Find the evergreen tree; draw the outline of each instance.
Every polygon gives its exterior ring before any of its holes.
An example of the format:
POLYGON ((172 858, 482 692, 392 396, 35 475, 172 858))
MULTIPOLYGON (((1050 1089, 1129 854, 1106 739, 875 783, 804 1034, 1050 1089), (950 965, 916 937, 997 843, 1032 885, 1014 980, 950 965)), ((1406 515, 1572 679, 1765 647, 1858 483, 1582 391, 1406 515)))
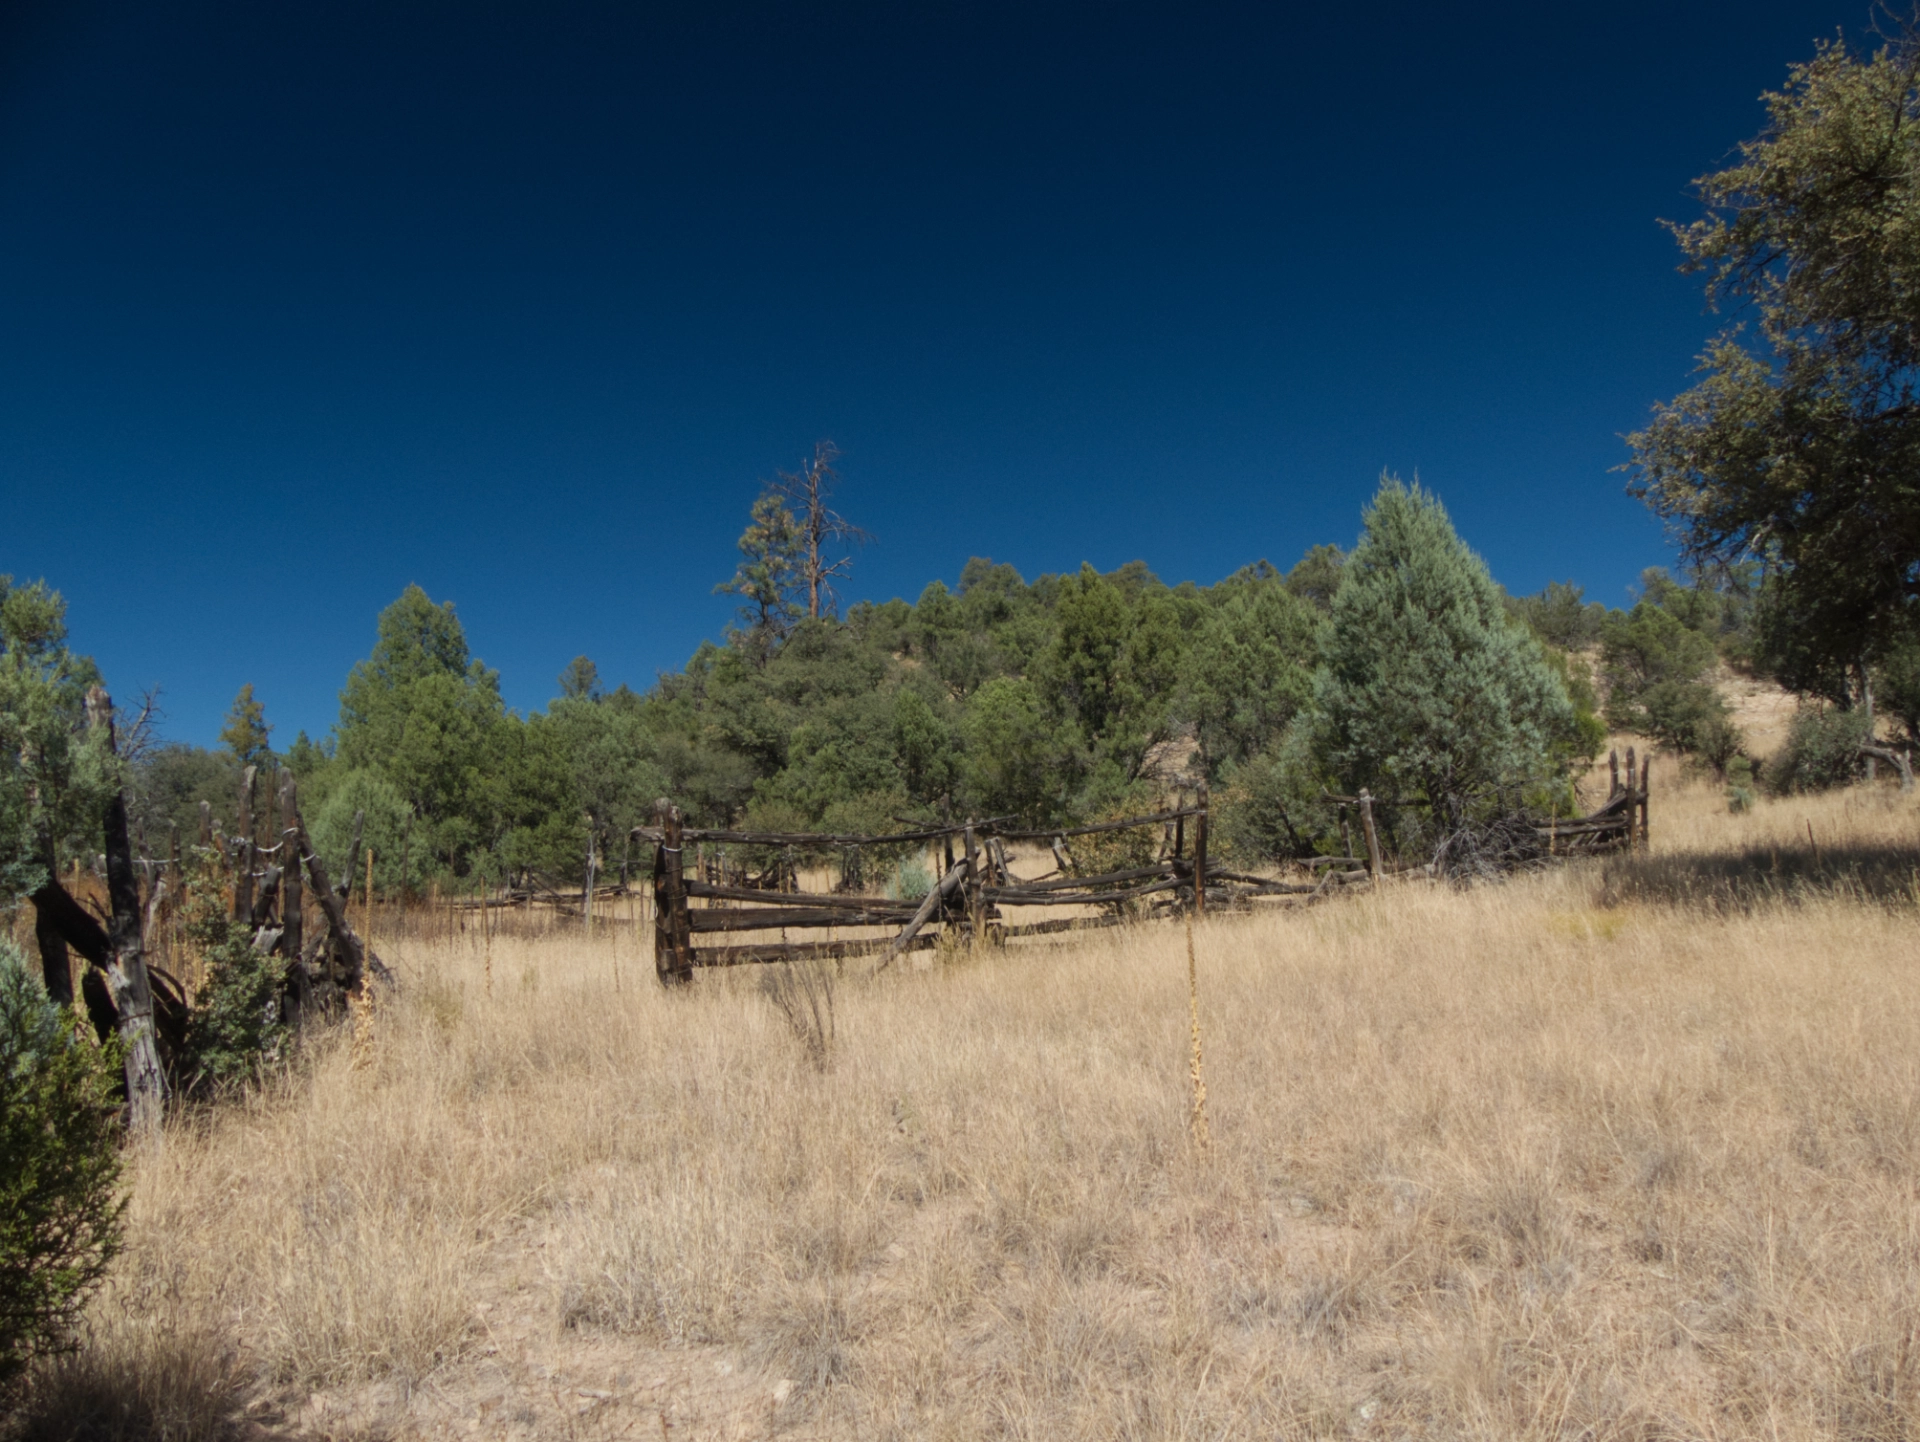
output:
POLYGON ((1310 602, 1297 598, 1279 579, 1261 579, 1234 587, 1200 629, 1182 667, 1182 710, 1193 725, 1209 772, 1217 777, 1222 768, 1243 762, 1269 744, 1311 699, 1318 618, 1310 602))
POLYGON ((414 584, 379 616, 377 641, 371 656, 351 669, 342 697, 335 760, 345 771, 368 770, 386 779, 413 812, 416 842, 442 865, 462 872, 469 852, 503 827, 503 788, 511 784, 511 773, 499 766, 502 729, 512 725, 499 694, 497 674, 470 657, 465 636, 451 602, 435 604, 414 584))
POLYGON ((270 759, 269 741, 271 726, 266 723, 263 704, 255 698, 252 684, 247 682, 236 696, 219 736, 220 742, 238 765, 259 765, 270 759))
POLYGON ((1479 558, 1460 540, 1439 500, 1420 488, 1386 477, 1365 514, 1364 535, 1346 564, 1326 629, 1314 694, 1318 750, 1323 763, 1347 790, 1366 786, 1384 798, 1419 798, 1429 803, 1436 827, 1455 830, 1486 804, 1548 776, 1555 739, 1574 730, 1573 711, 1564 688, 1525 629, 1509 619, 1500 590, 1479 558))
POLYGON ((780 493, 769 491, 757 499, 737 546, 743 558, 732 578, 715 587, 716 594, 735 594, 743 599, 737 615, 741 624, 733 635, 763 663, 783 643, 802 613, 796 597, 802 585, 801 570, 803 539, 800 528, 780 493))

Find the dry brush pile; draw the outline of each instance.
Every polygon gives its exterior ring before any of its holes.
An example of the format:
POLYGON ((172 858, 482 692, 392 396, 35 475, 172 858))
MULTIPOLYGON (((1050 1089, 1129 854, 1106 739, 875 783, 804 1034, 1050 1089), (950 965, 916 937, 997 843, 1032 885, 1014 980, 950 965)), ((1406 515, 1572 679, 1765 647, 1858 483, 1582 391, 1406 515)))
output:
POLYGON ((1673 795, 1652 857, 1590 862, 1468 891, 1407 885, 1333 909, 1208 921, 1196 931, 1212 1149, 1189 1144, 1187 956, 1177 926, 1147 926, 1057 947, 986 952, 776 1005, 752 977, 704 975, 681 995, 633 986, 647 958, 625 956, 616 998, 606 935, 495 942, 490 997, 471 946, 395 943, 404 990, 355 1048, 329 1044, 245 1102, 189 1115, 136 1162, 129 1249, 89 1350, 40 1385, 41 1431, 111 1397, 175 1415, 176 1436, 217 1434, 249 1400, 253 1426, 342 1434, 755 1435, 910 1437, 1913 1437, 1920 1423, 1920 943, 1914 890, 1847 880, 1850 849, 1915 857, 1912 805, 1880 795, 1770 803, 1731 819, 1710 789, 1673 795), (1714 887, 1734 858, 1772 855, 1793 884, 1714 887), (555 1390, 572 1357, 606 1372, 599 1386, 555 1390), (832 1027, 789 1024, 825 1004, 832 1027))

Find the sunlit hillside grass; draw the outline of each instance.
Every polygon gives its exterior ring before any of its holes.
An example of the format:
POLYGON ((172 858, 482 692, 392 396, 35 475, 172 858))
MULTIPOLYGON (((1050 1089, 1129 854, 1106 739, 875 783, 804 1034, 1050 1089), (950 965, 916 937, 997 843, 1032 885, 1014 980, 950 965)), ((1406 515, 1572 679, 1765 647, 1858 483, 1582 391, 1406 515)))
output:
POLYGON ((1213 1150, 1190 1145, 1185 938, 1170 924, 947 959, 931 970, 838 980, 830 1066, 821 1072, 751 974, 704 975, 683 995, 662 992, 632 928, 496 939, 489 991, 474 933, 393 942, 404 983, 359 1048, 338 1036, 248 1101, 185 1115, 134 1166, 130 1245, 85 1352, 39 1382, 38 1435, 110 1435, 160 1420, 176 1438, 252 1429, 323 1436, 1090 1438, 1904 1438, 1920 1431, 1920 808, 1891 789, 1762 803, 1745 817, 1665 760, 1656 765, 1651 855, 1583 863, 1468 892, 1415 884, 1306 911, 1210 919, 1195 932, 1213 1150))

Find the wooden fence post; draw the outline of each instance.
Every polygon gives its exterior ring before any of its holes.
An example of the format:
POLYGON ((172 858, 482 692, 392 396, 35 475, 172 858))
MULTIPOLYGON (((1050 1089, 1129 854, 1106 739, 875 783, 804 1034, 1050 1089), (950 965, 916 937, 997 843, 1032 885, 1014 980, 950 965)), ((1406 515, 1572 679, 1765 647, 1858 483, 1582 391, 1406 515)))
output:
POLYGON ((664 797, 656 802, 655 813, 661 828, 661 840, 656 847, 654 873, 656 973, 663 985, 685 984, 691 981, 692 960, 682 864, 683 832, 680 811, 664 797))
POLYGON ((1631 745, 1627 748, 1626 759, 1625 784, 1627 798, 1626 811, 1626 839, 1629 852, 1637 849, 1637 828, 1635 824, 1639 786, 1638 768, 1635 748, 1631 745))
POLYGON ((973 824, 970 819, 963 831, 966 860, 966 872, 965 889, 970 945, 977 948, 983 940, 985 911, 984 889, 978 848, 973 824))
POLYGON ((1373 813, 1373 799, 1368 790, 1363 788, 1357 798, 1368 855, 1368 867, 1370 879, 1376 887, 1381 880, 1382 862, 1373 813))
POLYGON ((281 892, 282 952, 286 964, 285 973, 293 1000, 291 1023, 296 1027, 301 1024, 309 1003, 310 979, 304 962, 303 889, 300 831, 297 820, 297 791, 293 772, 284 769, 280 772, 282 871, 281 892))
MULTIPOLYGON (((144 1134, 156 1131, 161 1123, 166 1095, 165 1078, 158 1059, 151 988, 146 968, 138 883, 133 864, 125 792, 117 790, 109 800, 105 821, 105 855, 111 913, 109 987, 118 1017, 118 1030, 125 1047, 124 1065, 128 1091, 128 1121, 131 1129, 144 1134)), ((109 693, 96 684, 86 695, 88 727, 104 730, 108 751, 118 753, 109 693)))
POLYGON ((252 802, 257 770, 256 766, 248 765, 243 770, 239 786, 236 811, 236 870, 232 904, 232 919, 244 923, 252 920, 253 872, 256 859, 252 802))
POLYGON ((1198 813, 1195 819, 1193 862, 1194 910, 1196 915, 1204 915, 1209 831, 1209 795, 1206 782, 1202 780, 1199 785, 1197 797, 1198 813))
POLYGON ((1620 767, 1620 760, 1617 746, 1609 751, 1610 780, 1609 801, 1621 794, 1620 767))

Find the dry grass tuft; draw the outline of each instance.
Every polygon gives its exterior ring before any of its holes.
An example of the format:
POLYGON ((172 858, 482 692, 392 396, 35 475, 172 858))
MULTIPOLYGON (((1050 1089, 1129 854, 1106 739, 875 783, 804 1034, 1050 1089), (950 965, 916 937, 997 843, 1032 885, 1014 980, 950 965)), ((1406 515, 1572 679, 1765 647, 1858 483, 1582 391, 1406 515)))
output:
POLYGON ((177 1420, 95 1433, 39 1422, 37 1435, 219 1437, 246 1401, 250 1426, 295 1434, 984 1437, 1913 1438, 1920 1425, 1920 942, 1913 889, 1916 806, 1889 792, 1782 801, 1729 817, 1714 787, 1685 787, 1657 766, 1653 853, 1464 891, 1410 887, 1307 912, 1210 919, 1195 932, 1212 1154, 1191 1146, 1193 1030, 1182 932, 1165 926, 984 955, 809 993, 805 980, 712 974, 679 991, 614 990, 607 933, 497 937, 493 996, 472 941, 393 941, 404 979, 355 1069, 351 1044, 334 1040, 248 1102, 174 1123, 161 1150, 136 1162, 129 1265, 91 1349, 41 1386, 42 1418, 61 1395, 183 1399, 177 1420))

